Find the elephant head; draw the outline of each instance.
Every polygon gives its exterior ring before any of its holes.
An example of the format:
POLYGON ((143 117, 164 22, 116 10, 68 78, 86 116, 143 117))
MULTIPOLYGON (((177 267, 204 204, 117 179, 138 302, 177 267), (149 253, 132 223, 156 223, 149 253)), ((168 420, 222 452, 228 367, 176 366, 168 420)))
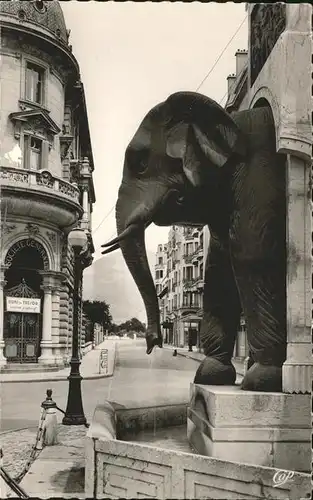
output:
POLYGON ((227 112, 214 101, 200 94, 189 92, 178 92, 170 96, 167 100, 156 106, 146 115, 126 150, 122 180, 116 205, 117 238, 102 246, 111 247, 101 253, 107 253, 121 247, 124 258, 141 294, 145 305, 148 323, 146 338, 148 355, 156 344, 162 347, 162 338, 160 328, 158 299, 147 259, 144 238, 144 230, 153 222, 158 225, 208 224, 208 199, 215 196, 214 190, 220 171, 235 158, 245 155, 245 140, 240 130, 227 112))

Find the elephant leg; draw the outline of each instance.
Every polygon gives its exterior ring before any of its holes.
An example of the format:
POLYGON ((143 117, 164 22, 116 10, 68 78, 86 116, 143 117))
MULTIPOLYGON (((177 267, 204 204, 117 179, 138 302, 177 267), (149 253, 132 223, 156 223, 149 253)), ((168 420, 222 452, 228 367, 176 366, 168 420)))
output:
POLYGON ((236 377, 236 371, 231 362, 241 311, 241 305, 232 267, 228 245, 223 243, 215 236, 211 235, 209 251, 206 264, 203 304, 203 318, 200 333, 200 340, 206 357, 199 366, 193 382, 206 385, 231 385, 235 383, 236 377))
POLYGON ((234 265, 243 308, 247 325, 247 332, 249 348, 253 362, 247 371, 242 382, 242 389, 246 390, 278 392, 282 391, 282 366, 286 358, 286 312, 285 279, 284 267, 280 261, 270 263, 264 262, 242 265, 234 265))

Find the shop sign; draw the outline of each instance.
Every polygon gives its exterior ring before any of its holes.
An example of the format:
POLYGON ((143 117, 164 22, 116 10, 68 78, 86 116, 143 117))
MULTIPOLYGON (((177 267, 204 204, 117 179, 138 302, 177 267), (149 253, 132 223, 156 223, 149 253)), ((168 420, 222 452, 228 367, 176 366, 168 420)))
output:
POLYGON ((36 298, 14 297, 6 296, 6 310, 9 312, 31 313, 40 314, 40 306, 41 300, 36 298))

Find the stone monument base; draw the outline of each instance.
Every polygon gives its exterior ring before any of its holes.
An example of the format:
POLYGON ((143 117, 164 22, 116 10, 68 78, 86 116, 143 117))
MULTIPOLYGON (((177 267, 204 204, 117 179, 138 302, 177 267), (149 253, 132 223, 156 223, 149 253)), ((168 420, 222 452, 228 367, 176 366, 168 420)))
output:
POLYGON ((310 407, 311 396, 307 394, 266 393, 241 390, 239 386, 207 386, 195 384, 191 384, 191 393, 190 404, 188 408, 187 431, 189 441, 194 450, 199 454, 225 460, 302 472, 311 472, 311 430, 310 407))

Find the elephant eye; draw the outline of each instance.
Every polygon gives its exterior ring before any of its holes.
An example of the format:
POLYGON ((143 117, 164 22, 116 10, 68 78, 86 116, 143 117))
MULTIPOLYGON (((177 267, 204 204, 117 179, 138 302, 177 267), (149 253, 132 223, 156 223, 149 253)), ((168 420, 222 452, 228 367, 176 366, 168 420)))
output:
POLYGON ((148 150, 142 149, 140 150, 129 150, 127 155, 128 157, 128 164, 131 171, 134 175, 140 175, 145 173, 148 167, 149 154, 148 150))
POLYGON ((182 205, 184 202, 184 196, 181 195, 177 197, 176 202, 178 205, 182 205))
POLYGON ((141 160, 138 164, 136 169, 136 173, 139 174, 144 174, 148 167, 148 162, 146 161, 141 160))

